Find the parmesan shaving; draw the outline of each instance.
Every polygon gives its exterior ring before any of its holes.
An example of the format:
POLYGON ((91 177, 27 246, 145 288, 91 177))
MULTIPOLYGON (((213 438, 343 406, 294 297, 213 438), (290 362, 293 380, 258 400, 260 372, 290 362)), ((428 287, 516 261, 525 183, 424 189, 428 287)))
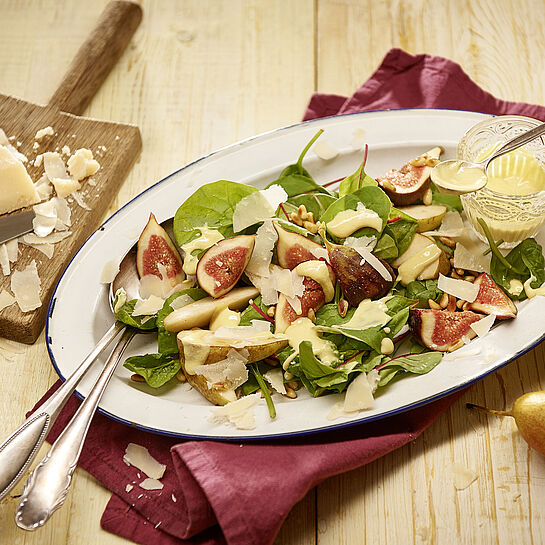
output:
POLYGON ((248 372, 246 365, 248 358, 248 351, 245 349, 238 351, 234 349, 230 349, 225 359, 215 363, 195 366, 193 370, 196 375, 202 375, 210 385, 216 384, 220 384, 229 390, 233 390, 245 383, 248 379, 248 372))
POLYGON ((43 254, 49 259, 51 259, 54 254, 54 245, 50 243, 40 244, 31 244, 25 243, 26 245, 35 249, 39 251, 43 254))
POLYGON ((41 282, 37 271, 36 262, 34 259, 23 271, 15 270, 11 277, 11 290, 15 297, 18 305, 22 312, 28 312, 41 306, 40 294, 41 288, 41 282))
POLYGON ((458 463, 454 463, 452 466, 454 486, 457 490, 463 490, 470 486, 478 477, 477 473, 470 469, 458 463))
POLYGON ((438 229, 424 233, 424 235, 441 236, 454 237, 461 236, 465 230, 462 218, 458 212, 454 211, 448 211, 445 215, 438 229))
POLYGON ((362 266, 366 261, 370 265, 388 282, 392 280, 392 277, 390 273, 381 261, 366 248, 362 246, 358 246, 354 248, 361 256, 363 261, 362 266))
POLYGON ((159 310, 161 310, 164 304, 164 299, 155 295, 151 295, 145 299, 139 299, 135 305, 131 316, 143 316, 152 315, 156 314, 159 310))
POLYGON ((84 209, 88 211, 92 209, 85 203, 81 194, 77 191, 72 191, 71 195, 79 206, 84 209))
POLYGON ((274 217, 279 205, 288 199, 288 195, 281 186, 275 184, 266 189, 254 192, 241 199, 237 204, 233 216, 233 231, 236 233, 258 222, 274 217))
POLYGON ((451 278, 440 274, 437 285, 438 289, 455 297, 471 303, 475 301, 479 291, 479 286, 468 281, 451 278))
POLYGON ((43 237, 40 237, 32 233, 24 235, 22 239, 24 243, 29 245, 36 244, 53 244, 57 243, 66 238, 72 234, 70 231, 63 231, 61 232, 55 232, 43 237))
POLYGON ((66 197, 77 190, 81 187, 78 181, 74 179, 67 173, 65 165, 60 155, 56 152, 46 152, 44 155, 44 167, 46 175, 55 188, 56 193, 60 197, 66 197))
POLYGON ((245 270, 246 273, 251 273, 263 276, 269 275, 269 267, 271 263, 274 248, 278 238, 278 234, 271 220, 265 220, 262 226, 260 226, 256 233, 254 248, 249 262, 245 270))
POLYGON ((276 391, 281 394, 285 394, 286 392, 284 381, 283 373, 282 369, 272 369, 263 374, 263 376, 269 383, 274 389, 276 391))
POLYGON ((373 369, 370 373, 367 374, 363 372, 354 379, 347 388, 343 408, 344 412, 349 413, 372 408, 374 404, 373 394, 377 387, 380 378, 377 370, 373 369))
POLYGON ((213 408, 208 421, 222 423, 228 423, 234 425, 237 429, 248 430, 255 428, 255 420, 254 407, 260 402, 260 394, 256 393, 226 404, 225 406, 213 408))
POLYGON ((128 493, 134 488, 132 484, 127 484, 125 488, 125 491, 128 493))
MULTIPOLYGON (((47 199, 52 195, 53 187, 50 182, 47 176, 43 174, 34 185, 38 195, 41 200, 47 199)), ((43 156, 38 156, 41 157, 43 156)), ((40 163, 41 165, 41 160, 40 163)), ((39 165, 34 165, 37 166, 39 165)))
POLYGON ((129 443, 126 448, 123 458, 124 462, 131 465, 144 472, 149 477, 153 479, 159 479, 163 477, 166 467, 166 465, 160 463, 154 458, 150 454, 147 448, 133 443, 129 443))
POLYGON ((147 478, 139 484, 139 487, 146 490, 158 490, 162 489, 164 485, 159 480, 151 478, 147 478))
MULTIPOLYGON (((93 154, 91 150, 84 148, 79 149, 69 158, 67 163, 70 174, 75 180, 81 180, 96 173, 100 169, 100 164, 93 158, 93 154)), ((69 148, 66 152, 70 153, 69 148)))
POLYGON ((493 314, 485 317, 471 324, 470 327, 478 336, 478 337, 482 337, 486 336, 489 332, 496 318, 497 317, 493 314))
POLYGON ((466 270, 478 272, 490 272, 490 263, 491 259, 490 255, 484 257, 481 252, 477 254, 470 251, 461 243, 457 243, 455 249, 453 259, 454 257, 454 267, 466 270))
POLYGON ((103 284, 108 284, 112 283, 120 269, 119 264, 116 260, 110 260, 105 263, 101 273, 100 282, 103 284))
POLYGON ((339 150, 335 148, 326 140, 320 140, 314 144, 313 148, 312 148, 314 152, 319 158, 327 161, 332 159, 338 156, 339 150))
POLYGON ((5 290, 1 290, 3 291, 0 291, 0 311, 10 306, 16 302, 16 299, 10 293, 5 290))

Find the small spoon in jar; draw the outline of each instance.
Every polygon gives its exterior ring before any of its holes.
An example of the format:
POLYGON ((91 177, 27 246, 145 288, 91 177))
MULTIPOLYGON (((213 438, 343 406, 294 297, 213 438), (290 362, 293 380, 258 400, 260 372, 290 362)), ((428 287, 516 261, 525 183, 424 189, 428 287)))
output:
POLYGON ((473 162, 458 160, 452 160, 442 161, 433 168, 431 172, 431 179, 436 186, 443 192, 459 195, 477 191, 484 188, 488 184, 487 171, 488 165, 495 159, 520 147, 545 133, 545 123, 544 123, 510 140, 496 151, 489 157, 479 162, 473 162))

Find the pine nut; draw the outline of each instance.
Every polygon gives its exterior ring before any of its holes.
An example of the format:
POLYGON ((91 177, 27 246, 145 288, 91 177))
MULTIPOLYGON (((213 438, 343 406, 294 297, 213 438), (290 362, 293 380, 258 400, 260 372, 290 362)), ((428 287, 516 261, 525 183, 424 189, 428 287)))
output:
POLYGON ((287 397, 293 399, 297 398, 297 394, 292 388, 288 387, 286 387, 286 393, 284 394, 286 398, 287 397))
POLYGON ((464 269, 456 268, 456 273, 459 275, 463 277, 465 275, 465 271, 464 269))
POLYGON ((422 200, 424 205, 428 206, 432 204, 433 195, 431 190, 429 187, 425 192, 422 200))
POLYGON ((275 312, 276 308, 275 306, 271 306, 267 311, 267 315, 271 317, 273 317, 275 316, 275 312))
MULTIPOLYGON (((451 248, 453 248, 456 246, 456 242, 452 239, 446 236, 440 236, 439 239, 442 243, 451 248)), ((452 257, 452 261, 454 261, 453 259, 452 257)))
POLYGON ((132 380, 130 381, 139 382, 145 382, 145 379, 141 376, 137 374, 132 374, 130 378, 132 380))
POLYGON ((450 312, 454 312, 456 308, 456 298, 450 294, 448 294, 448 303, 446 307, 446 310, 450 312))
POLYGON ((176 373, 176 376, 177 380, 181 383, 185 383, 186 381, 187 380, 185 375, 181 369, 176 373))
POLYGON ((291 372, 287 371, 285 371, 284 374, 284 379, 288 381, 291 381, 294 377, 294 376, 291 372))
POLYGON ((466 275, 464 279, 469 282, 474 282, 475 278, 475 276, 471 275, 466 275))
POLYGON ((460 300, 459 299, 456 303, 456 307, 459 309, 461 309, 465 302, 466 301, 460 300))
POLYGON ((459 275, 455 270, 452 270, 451 273, 451 277, 456 279, 460 279, 463 280, 463 276, 459 275))
POLYGON ((433 299, 428 299, 428 305, 430 309, 434 309, 437 310, 441 309, 441 308, 440 304, 436 303, 433 299))
POLYGON ((443 295, 439 303, 440 308, 442 308, 442 309, 446 308, 449 302, 449 296, 447 293, 443 293, 443 295))
POLYGON ((296 381, 290 381, 285 384, 285 386, 291 388, 291 389, 296 391, 297 390, 300 388, 300 383, 296 381))
POLYGON ((307 317, 314 323, 315 323, 316 319, 316 315, 314 309, 310 308, 308 311, 307 317))

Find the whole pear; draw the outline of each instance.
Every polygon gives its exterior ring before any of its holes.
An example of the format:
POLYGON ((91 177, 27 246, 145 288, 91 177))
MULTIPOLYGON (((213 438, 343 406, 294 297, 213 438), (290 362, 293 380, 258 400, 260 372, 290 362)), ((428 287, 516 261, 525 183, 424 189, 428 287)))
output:
POLYGON ((509 416, 514 418, 519 431, 529 446, 545 456, 545 391, 537 391, 524 394, 517 399, 510 411, 498 411, 468 403, 467 408, 476 408, 483 411, 500 416, 509 416))

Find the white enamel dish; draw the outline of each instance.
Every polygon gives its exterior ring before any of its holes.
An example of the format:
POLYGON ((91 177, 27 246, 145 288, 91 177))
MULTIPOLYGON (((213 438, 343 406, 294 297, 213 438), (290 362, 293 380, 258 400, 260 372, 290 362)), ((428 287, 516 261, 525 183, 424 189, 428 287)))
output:
MULTIPOLYGON (((266 133, 222 149, 174 173, 130 201, 89 238, 65 270, 51 300, 46 327, 47 347, 55 369, 61 378, 68 376, 92 349, 113 321, 108 301, 108 288, 100 283, 101 270, 107 261, 118 261, 134 243, 152 211, 160 222, 172 216, 180 204, 200 185, 221 179, 233 180, 263 187, 275 178, 286 165, 295 162, 301 150, 320 127, 326 131, 321 138, 340 151, 337 158, 326 162, 310 151, 304 164, 320 184, 334 180, 355 171, 362 158, 362 143, 369 143, 369 155, 366 170, 371 176, 377 176, 438 144, 445 148, 445 158, 454 158, 458 141, 469 128, 487 116, 477 113, 446 110, 396 110, 346 115, 312 121, 266 133)), ((201 395, 174 380, 157 390, 129 380, 130 372, 120 364, 100 403, 100 411, 115 420, 153 432, 188 438, 217 439, 251 439, 298 435, 333 429, 386 417, 443 397, 478 380, 521 355, 539 343, 545 335, 545 323, 542 317, 542 298, 538 297, 521 305, 518 317, 495 328, 484 338, 478 339, 456 352, 456 359, 441 362, 433 371, 425 375, 405 378, 391 385, 378 395, 373 409, 333 420, 326 418, 340 395, 311 398, 306 391, 300 390, 297 400, 290 400, 274 395, 278 418, 271 421, 264 401, 255 408, 256 426, 254 430, 243 430, 209 421, 212 407, 201 395)), ((157 352, 154 334, 138 335, 129 348, 126 356, 157 352)), ((87 395, 99 371, 98 362, 81 383, 77 391, 80 398, 87 395)))

